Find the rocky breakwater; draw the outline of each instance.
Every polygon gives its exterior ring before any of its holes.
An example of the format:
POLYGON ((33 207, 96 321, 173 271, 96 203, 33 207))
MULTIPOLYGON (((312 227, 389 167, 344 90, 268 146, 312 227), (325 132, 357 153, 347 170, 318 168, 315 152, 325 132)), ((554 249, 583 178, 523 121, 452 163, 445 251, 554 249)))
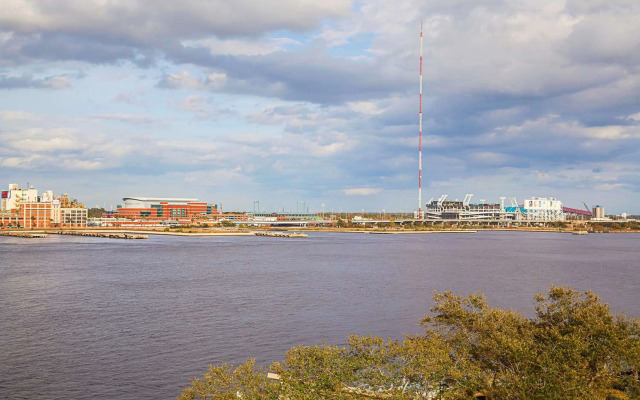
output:
POLYGON ((58 231, 57 234, 66 235, 82 236, 93 237, 105 238, 122 239, 146 239, 149 237, 146 235, 137 234, 114 232, 106 232, 84 231, 58 231))

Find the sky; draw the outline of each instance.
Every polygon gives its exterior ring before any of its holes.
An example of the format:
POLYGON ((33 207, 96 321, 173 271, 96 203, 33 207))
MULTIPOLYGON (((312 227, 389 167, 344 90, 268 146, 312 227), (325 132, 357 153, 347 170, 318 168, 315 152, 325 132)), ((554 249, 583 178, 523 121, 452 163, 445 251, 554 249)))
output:
POLYGON ((499 198, 556 197, 569 207, 604 205, 607 213, 640 213, 640 3, 636 0, 351 0, 231 0, 3 0, 0 16, 0 187, 13 183, 71 195, 89 206, 114 207, 126 196, 186 197, 223 205, 223 210, 253 210, 257 200, 261 211, 295 211, 304 204, 309 211, 346 212, 415 211, 418 206, 418 138, 420 30, 423 26, 423 203, 447 193, 451 200, 474 193, 474 201, 500 202, 499 198))

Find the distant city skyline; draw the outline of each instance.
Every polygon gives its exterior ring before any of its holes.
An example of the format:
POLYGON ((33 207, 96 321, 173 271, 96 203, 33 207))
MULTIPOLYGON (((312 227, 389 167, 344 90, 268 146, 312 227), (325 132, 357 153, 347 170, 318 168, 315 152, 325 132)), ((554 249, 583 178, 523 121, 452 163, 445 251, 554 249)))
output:
POLYGON ((557 1, 418 1, 276 0, 269 2, 187 0, 162 4, 149 0, 83 1, 5 0, 0 18, 0 174, 4 183, 33 184, 37 189, 71 194, 89 207, 118 205, 125 196, 188 197, 223 205, 223 209, 252 211, 257 200, 262 210, 295 210, 302 199, 311 211, 370 211, 412 212, 417 209, 418 163, 418 63, 420 22, 424 26, 423 203, 447 193, 454 200, 472 192, 476 198, 499 203, 499 197, 554 197, 571 207, 604 205, 608 214, 640 214, 640 3, 631 0, 557 1))

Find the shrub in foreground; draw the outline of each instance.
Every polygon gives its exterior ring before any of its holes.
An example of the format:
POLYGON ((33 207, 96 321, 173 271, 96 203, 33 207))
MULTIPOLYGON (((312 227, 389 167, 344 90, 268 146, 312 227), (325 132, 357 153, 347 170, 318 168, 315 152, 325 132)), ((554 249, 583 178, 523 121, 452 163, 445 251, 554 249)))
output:
POLYGON ((426 333, 399 341, 369 336, 350 336, 345 346, 320 345, 295 347, 288 351, 283 362, 273 364, 267 368, 257 367, 252 359, 238 366, 211 366, 208 372, 185 388, 179 399, 367 399, 519 399, 591 399, 595 400, 640 399, 639 371, 640 367, 640 324, 637 319, 614 313, 591 292, 580 293, 568 288, 552 287, 546 295, 536 295, 536 316, 529 319, 514 311, 490 307, 484 295, 477 293, 464 298, 448 292, 435 294, 431 314, 421 321, 426 333), (268 379, 267 372, 274 374, 280 379, 268 379))

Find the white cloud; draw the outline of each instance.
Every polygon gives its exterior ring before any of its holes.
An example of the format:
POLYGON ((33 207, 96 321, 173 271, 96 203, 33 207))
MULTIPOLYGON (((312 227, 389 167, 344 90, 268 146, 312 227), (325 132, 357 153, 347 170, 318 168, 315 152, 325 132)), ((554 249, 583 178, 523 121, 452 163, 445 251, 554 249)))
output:
POLYGON ((513 161, 515 159, 511 156, 506 154, 496 152, 488 151, 481 151, 477 152, 474 152, 472 156, 473 161, 485 165, 503 165, 513 161))
POLYGON ((184 88, 207 91, 213 91, 221 88, 227 83, 227 77, 225 73, 213 72, 202 78, 195 77, 185 70, 168 75, 161 80, 160 86, 177 89, 184 88))
POLYGON ((123 122, 135 124, 149 124, 155 122, 155 118, 149 115, 130 114, 122 113, 118 113, 114 114, 100 114, 90 115, 89 118, 100 120, 110 120, 123 122))
POLYGON ((7 121, 27 121, 36 119, 36 115, 34 114, 22 111, 15 111, 8 110, 4 111, 0 111, 0 120, 7 121))
POLYGON ((382 192, 382 189, 378 188, 348 188, 350 189, 345 189, 344 188, 343 193, 348 196, 368 196, 376 194, 382 192))
POLYGON ((69 79, 65 77, 61 76, 54 76, 52 77, 47 78, 42 82, 42 86, 45 87, 53 89, 60 89, 67 88, 71 86, 71 83, 69 79))
POLYGON ((180 180, 196 185, 215 186, 225 185, 231 182, 236 183, 250 184, 251 182, 250 176, 239 166, 234 168, 219 168, 212 170, 207 170, 182 173, 180 180))
POLYGON ((627 119, 636 121, 640 121, 640 112, 637 113, 633 114, 632 114, 627 117, 627 119))
POLYGON ((315 156, 325 157, 334 155, 349 149, 349 144, 345 142, 334 142, 332 143, 326 144, 312 143, 310 147, 311 153, 315 156))
POLYGON ((72 159, 64 159, 61 164, 65 169, 72 170, 95 170, 100 169, 104 167, 103 163, 99 161, 84 160, 72 159))
POLYGON ((0 24, 5 30, 28 34, 40 32, 71 34, 83 34, 88 33, 140 43, 156 43, 211 35, 224 36, 252 36, 276 29, 303 30, 315 25, 320 19, 345 16, 351 5, 348 0, 329 0, 320 2, 313 0, 275 0, 267 2, 258 2, 247 0, 238 0, 231 2, 223 0, 183 0, 179 2, 158 2, 154 0, 73 0, 59 1, 54 4, 46 0, 3 0, 3 11, 0 15, 0 24))
POLYGON ((48 132, 37 129, 23 132, 23 136, 29 136, 26 138, 8 138, 8 145, 14 149, 30 153, 50 153, 62 151, 70 151, 79 150, 85 148, 87 144, 77 140, 71 132, 65 129, 58 129, 48 132))
POLYGON ((276 52, 284 51, 291 46, 299 46, 303 43, 293 39, 282 37, 284 38, 267 38, 256 40, 226 39, 221 39, 215 38, 187 41, 183 43, 186 47, 202 47, 207 48, 212 55, 222 55, 245 56, 265 55, 276 52))
POLYGON ((348 102, 346 105, 349 109, 362 114, 371 115, 378 115, 384 112, 385 110, 379 108, 377 102, 365 101, 358 102, 348 102))
POLYGON ((624 187, 626 185, 622 183, 616 183, 614 184, 604 184, 598 185, 594 188, 598 190, 609 191, 616 190, 624 187))
POLYGON ((342 27, 337 29, 333 27, 324 26, 321 33, 315 37, 326 42, 329 47, 343 45, 349 43, 349 39, 351 38, 361 31, 362 27, 358 25, 348 24, 346 23, 342 25, 342 27))
POLYGON ((26 169, 30 167, 29 162, 31 158, 15 157, 10 157, 2 159, 1 164, 3 166, 9 168, 22 168, 26 169))
POLYGON ((190 95, 183 99, 180 105, 180 109, 187 111, 194 111, 198 112, 203 111, 206 106, 208 105, 209 101, 208 99, 202 96, 198 95, 190 95))
POLYGON ((170 74, 164 78, 165 86, 172 88, 186 88, 197 89, 201 86, 200 80, 194 77, 187 71, 184 70, 179 72, 170 74))

